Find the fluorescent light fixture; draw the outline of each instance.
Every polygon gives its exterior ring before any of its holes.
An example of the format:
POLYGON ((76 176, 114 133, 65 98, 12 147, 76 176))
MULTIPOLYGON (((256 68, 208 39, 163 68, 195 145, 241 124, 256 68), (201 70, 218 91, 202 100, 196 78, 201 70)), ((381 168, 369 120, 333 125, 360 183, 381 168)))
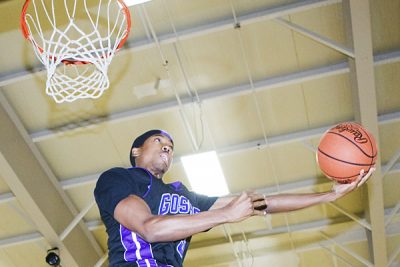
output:
POLYGON ((124 0, 124 2, 127 6, 131 6, 141 4, 152 0, 124 0))
POLYGON ((210 151, 212 152, 208 152, 187 156, 181 157, 181 161, 183 165, 185 171, 187 175, 192 188, 195 192, 209 196, 220 196, 228 194, 229 192, 224 175, 223 174, 221 166, 215 151, 210 151))

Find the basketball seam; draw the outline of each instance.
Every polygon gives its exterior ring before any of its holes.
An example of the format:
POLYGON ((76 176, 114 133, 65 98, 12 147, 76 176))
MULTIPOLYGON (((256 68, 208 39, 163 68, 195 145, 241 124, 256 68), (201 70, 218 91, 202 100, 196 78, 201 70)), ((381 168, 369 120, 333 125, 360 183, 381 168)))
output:
POLYGON ((332 159, 336 160, 340 162, 346 163, 351 165, 360 166, 371 166, 371 164, 367 164, 355 163, 343 160, 336 158, 326 153, 319 148, 318 147, 318 151, 328 157, 332 159))
MULTIPOLYGON (((368 154, 364 152, 362 148, 358 146, 358 144, 354 142, 349 138, 339 133, 329 131, 328 133, 337 135, 347 140, 355 145, 363 154, 369 158, 375 158, 376 154, 368 155, 368 154)), ((369 138, 369 142, 371 143, 370 140, 369 138)), ((374 151, 371 152, 374 153, 374 151)))
MULTIPOLYGON (((338 161, 341 162, 353 165, 360 166, 368 166, 369 169, 371 166, 371 164, 361 164, 353 163, 341 160, 331 156, 322 151, 319 147, 318 149, 318 153, 319 152, 326 156, 330 158, 338 161)), ((353 178, 358 176, 359 174, 359 173, 349 176, 336 176, 332 175, 327 172, 324 173, 329 177, 333 178, 334 179, 339 179, 341 180, 353 178)))
MULTIPOLYGON (((369 143, 369 148, 371 152, 371 155, 368 155, 358 144, 350 138, 337 132, 331 131, 332 129, 326 133, 328 133, 335 134, 342 137, 357 147, 364 155, 370 159, 370 164, 368 164, 354 163, 339 159, 327 154, 323 150, 318 147, 318 152, 329 158, 330 158, 339 162, 355 166, 364 166, 368 167, 367 173, 370 169, 375 163, 377 154, 378 154, 378 150, 374 148, 374 143, 372 139, 370 134, 360 125, 356 123, 353 124, 357 125, 361 127, 358 127, 360 131, 365 134, 368 139, 369 143)), ((324 173, 329 177, 338 181, 342 181, 346 182, 346 180, 353 179, 359 175, 361 175, 359 173, 351 176, 340 177, 331 175, 327 172, 324 173)))

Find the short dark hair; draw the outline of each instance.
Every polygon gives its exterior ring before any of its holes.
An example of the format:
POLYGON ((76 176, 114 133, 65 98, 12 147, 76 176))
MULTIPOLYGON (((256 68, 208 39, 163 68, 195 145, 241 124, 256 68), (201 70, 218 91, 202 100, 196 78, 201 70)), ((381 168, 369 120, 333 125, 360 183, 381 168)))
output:
POLYGON ((170 139, 173 145, 173 140, 170 134, 163 130, 153 129, 154 130, 150 130, 137 137, 132 144, 129 155, 132 166, 136 166, 135 162, 135 158, 132 154, 132 149, 141 147, 148 138, 154 135, 160 134, 165 136, 170 139))

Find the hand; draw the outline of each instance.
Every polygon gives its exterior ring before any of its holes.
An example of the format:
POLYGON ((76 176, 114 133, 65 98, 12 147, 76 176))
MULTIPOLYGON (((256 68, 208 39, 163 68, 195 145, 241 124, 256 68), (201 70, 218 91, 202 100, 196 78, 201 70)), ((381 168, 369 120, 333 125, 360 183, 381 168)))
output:
POLYGON ((252 200, 254 212, 253 211, 253 215, 266 215, 267 204, 266 200, 265 195, 261 194, 251 191, 252 192, 248 192, 248 193, 252 200))
POLYGON ((372 167, 367 174, 364 175, 364 170, 361 170, 360 173, 359 177, 351 183, 347 184, 343 184, 335 183, 332 189, 332 191, 335 195, 335 200, 353 191, 357 188, 361 186, 365 183, 366 183, 369 178, 376 169, 374 168, 376 167, 372 167))
POLYGON ((251 216, 256 215, 263 215, 264 213, 263 211, 255 210, 254 202, 259 203, 261 198, 264 203, 264 197, 261 195, 249 192, 243 192, 240 196, 236 197, 229 203, 223 208, 228 222, 238 222, 243 220, 251 216))
POLYGON ((241 195, 236 197, 224 207, 223 208, 224 212, 225 211, 227 222, 238 222, 249 217, 252 214, 253 208, 251 201, 251 199, 247 193, 248 192, 243 192, 241 195))

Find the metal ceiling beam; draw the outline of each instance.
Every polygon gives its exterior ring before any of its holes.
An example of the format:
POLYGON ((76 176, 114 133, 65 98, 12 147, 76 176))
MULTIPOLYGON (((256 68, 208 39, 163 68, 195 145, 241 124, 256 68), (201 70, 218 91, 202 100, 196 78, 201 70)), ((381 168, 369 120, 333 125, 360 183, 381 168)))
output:
POLYGON ((389 215, 387 219, 385 219, 385 227, 387 227, 392 221, 397 214, 400 209, 400 199, 392 210, 391 214, 389 215))
POLYGON ((337 242, 337 241, 333 239, 329 236, 322 232, 319 233, 322 235, 323 239, 324 238, 329 242, 338 247, 347 254, 351 256, 368 267, 374 267, 374 265, 368 260, 354 252, 349 248, 348 248, 341 243, 342 242, 337 242))
MULTIPOLYGON (((283 16, 312 9, 334 4, 342 2, 339 0, 304 0, 302 1, 298 1, 284 5, 258 11, 237 17, 241 24, 244 25, 255 23, 262 21, 269 20, 283 16)), ((180 40, 184 40, 234 28, 234 23, 232 19, 226 19, 214 22, 187 29, 184 29, 177 32, 180 40)), ((46 71, 42 65, 38 65, 28 70, 23 70, 0 74, 0 87, 8 85, 21 80, 29 79, 32 75, 46 71)), ((116 56, 131 51, 139 51, 152 48, 157 44, 152 40, 145 39, 134 41, 128 40, 125 44, 124 49, 119 52, 116 56)), ((160 44, 170 44, 176 42, 177 36, 173 33, 169 33, 158 36, 160 44)))
MULTIPOLYGON (((347 244, 365 241, 367 241, 364 229, 351 221, 346 221, 341 218, 336 218, 336 220, 321 220, 293 225, 289 228, 291 229, 290 233, 303 232, 312 232, 319 231, 325 227, 336 225, 349 225, 344 229, 350 229, 352 230, 343 232, 334 238, 334 240, 343 244, 347 244)), ((245 233, 247 240, 258 238, 262 238, 276 235, 287 234, 288 230, 286 226, 282 226, 268 230, 268 229, 245 233)), ((219 245, 228 245, 229 243, 227 239, 223 237, 216 239, 193 242, 189 245, 191 250, 206 248, 219 245)), ((398 236, 400 233, 399 231, 400 223, 398 222, 388 227, 387 235, 389 237, 398 236)), ((303 247, 296 247, 296 251, 304 251, 317 248, 321 242, 315 242, 303 247)), ((243 233, 231 235, 234 241, 243 241, 243 233)), ((321 241, 325 244, 332 242, 330 241, 321 241)), ((386 213, 390 212, 389 208, 386 213)), ((266 253, 264 249, 264 254, 266 253)))
MULTIPOLYGON (((116 123, 164 111, 173 110, 179 108, 179 106, 175 99, 162 102, 140 108, 131 109, 126 111, 109 114, 107 117, 101 118, 102 117, 88 119, 88 121, 72 123, 60 126, 55 129, 47 129, 31 133, 30 136, 34 142, 40 142, 63 134, 68 132, 72 132, 87 127, 95 126, 107 122, 116 123)), ((348 73, 350 70, 347 62, 344 62, 313 69, 296 72, 269 78, 260 81, 254 82, 254 90, 258 91, 262 91, 290 85, 331 76, 348 73)), ((217 90, 205 90, 207 91, 199 94, 199 98, 203 101, 207 101, 217 99, 223 97, 230 97, 252 93, 253 89, 250 85, 245 84, 217 90)), ((385 64, 395 63, 400 61, 400 50, 376 55, 374 64, 377 66, 385 64)), ((181 100, 183 105, 191 104, 193 101, 191 97, 182 97, 181 100)))
MULTIPOLYGON (((263 21, 270 20, 284 16, 317 8, 339 3, 342 1, 340 0, 304 0, 261 10, 237 17, 237 21, 243 26, 263 21)), ((176 30, 180 40, 184 40, 232 29, 236 26, 232 18, 222 20, 197 26, 190 29, 176 30)), ((136 42, 127 42, 125 46, 130 50, 137 51, 154 47, 156 45, 153 41, 149 41, 146 39, 136 42)), ((176 42, 176 33, 168 33, 158 36, 160 44, 170 44, 176 42)))
POLYGON ((41 233, 37 232, 32 232, 34 233, 25 234, 12 237, 3 239, 0 240, 0 249, 12 246, 28 243, 39 241, 44 239, 43 235, 41 233))
POLYGON ((330 39, 320 35, 305 28, 301 26, 284 19, 280 18, 278 18, 274 21, 276 21, 282 25, 283 25, 317 42, 333 49, 343 54, 354 58, 354 52, 350 49, 330 39))
POLYGON ((388 262, 388 266, 394 266, 396 265, 392 265, 397 257, 400 253, 400 245, 398 245, 394 250, 389 257, 388 262))
POLYGON ((5 193, 1 194, 0 195, 0 204, 6 203, 11 201, 14 200, 15 196, 10 192, 5 193))
MULTIPOLYGON (((318 128, 281 135, 268 137, 268 144, 265 144, 265 140, 261 139, 228 146, 221 148, 217 148, 217 153, 220 155, 243 152, 250 150, 257 150, 269 147, 281 145, 296 142, 306 141, 320 136, 332 126, 327 126, 318 128)), ((79 186, 96 182, 101 173, 95 173, 89 175, 67 179, 60 181, 61 185, 64 190, 79 186)), ((385 125, 384 124, 400 122, 400 112, 393 113, 382 115, 378 117, 379 124, 385 125)), ((389 162, 390 165, 382 167, 388 174, 400 169, 400 163, 393 168, 392 167, 394 163, 389 162)), ((176 157, 174 160, 174 164, 180 163, 180 157, 176 157)), ((397 154, 392 157, 396 159, 397 154)))
POLYGON ((100 249, 92 236, 83 223, 74 229, 64 241, 60 240, 59 235, 73 218, 75 215, 72 211, 72 203, 68 202, 65 193, 61 188, 57 180, 33 143, 16 115, 8 104, 4 96, 0 92, 0 175, 18 199, 19 202, 50 246, 57 246, 61 251, 63 262, 66 266, 92 266, 98 260, 100 249))
MULTIPOLYGON (((364 126, 379 140, 378 119, 374 70, 372 41, 371 16, 369 6, 369 1, 361 0, 346 0, 342 1, 348 46, 353 48, 355 58, 349 58, 350 78, 352 88, 355 119, 364 126)), ((372 230, 366 230, 369 244, 371 259, 377 267, 383 267, 388 265, 385 233, 384 212, 383 185, 382 179, 379 179, 382 175, 381 170, 380 156, 378 155, 376 166, 376 170, 374 174, 378 179, 372 179, 367 183, 367 187, 362 188, 368 191, 368 200, 363 202, 366 203, 366 216, 369 220, 371 225, 372 230)))

